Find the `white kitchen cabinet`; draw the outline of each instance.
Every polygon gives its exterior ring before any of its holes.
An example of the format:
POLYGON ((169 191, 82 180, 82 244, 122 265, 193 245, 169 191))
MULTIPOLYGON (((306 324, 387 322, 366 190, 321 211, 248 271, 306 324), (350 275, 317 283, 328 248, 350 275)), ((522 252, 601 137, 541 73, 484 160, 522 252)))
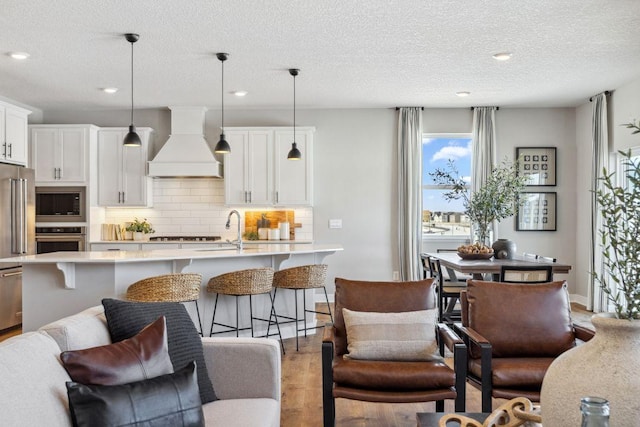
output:
POLYGON ((38 184, 58 184, 63 183, 85 185, 89 182, 89 151, 94 149, 97 139, 97 127, 92 125, 31 125, 30 129, 31 155, 31 167, 35 169, 35 179, 38 184))
POLYGON ((4 102, 0 102, 0 162, 16 164, 26 166, 28 159, 28 116, 31 112, 30 111, 4 102))
POLYGON ((310 127, 296 128, 296 136, 298 147, 304 155, 301 161, 286 160, 293 140, 293 128, 274 127, 262 128, 225 128, 225 134, 231 147, 231 153, 225 155, 224 165, 225 183, 225 201, 227 205, 262 206, 310 206, 312 202, 313 133, 316 129, 310 127))
POLYGON ((152 132, 152 128, 136 128, 143 144, 139 147, 124 147, 123 142, 124 136, 128 133, 128 128, 101 128, 98 132, 98 205, 108 207, 150 207, 152 203, 152 181, 147 175, 148 148, 150 136, 152 132))

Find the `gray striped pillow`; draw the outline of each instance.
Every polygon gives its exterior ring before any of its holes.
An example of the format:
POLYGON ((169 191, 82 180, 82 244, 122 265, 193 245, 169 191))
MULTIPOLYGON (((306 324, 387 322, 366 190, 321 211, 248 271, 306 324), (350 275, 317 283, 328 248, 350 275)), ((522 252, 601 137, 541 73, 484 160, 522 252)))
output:
POLYGON ((441 358, 437 353, 437 344, 435 338, 435 323, 437 314, 435 309, 418 311, 394 313, 362 312, 353 311, 343 308, 343 315, 347 332, 347 345, 348 353, 345 358, 365 360, 396 361, 427 361, 440 360, 441 358))

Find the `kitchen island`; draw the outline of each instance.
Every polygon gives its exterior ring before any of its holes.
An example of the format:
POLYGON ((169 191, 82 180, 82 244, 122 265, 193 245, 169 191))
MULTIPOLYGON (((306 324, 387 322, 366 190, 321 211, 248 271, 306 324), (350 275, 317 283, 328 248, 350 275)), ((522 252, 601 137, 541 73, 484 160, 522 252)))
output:
MULTIPOLYGON (((220 274, 250 268, 271 267, 276 270, 303 265, 323 263, 325 257, 343 249, 339 244, 266 244, 254 245, 246 244, 242 250, 223 248, 203 248, 126 251, 59 252, 10 258, 23 265, 23 331, 33 331, 45 324, 99 304, 102 298, 124 298, 128 286, 137 281, 152 276, 173 273, 200 273, 203 277, 199 305, 205 336, 210 329, 215 295, 207 293, 206 286, 209 279, 220 274)), ((221 296, 216 316, 222 323, 235 324, 235 297, 221 296)), ((276 301, 276 312, 291 316, 294 312, 293 292, 280 292, 276 301)), ((253 296, 254 316, 268 318, 270 306, 268 295, 253 296)), ((241 298, 240 312, 241 326, 248 326, 248 298, 241 298)), ((282 328, 283 336, 290 337, 296 335, 292 325, 282 328)), ((197 325, 195 304, 187 303, 186 307, 197 325)), ((307 296, 307 308, 313 309, 313 290, 309 290, 307 296)), ((255 322, 257 335, 267 327, 255 322)), ((315 317, 308 316, 309 327, 315 326, 315 317)))

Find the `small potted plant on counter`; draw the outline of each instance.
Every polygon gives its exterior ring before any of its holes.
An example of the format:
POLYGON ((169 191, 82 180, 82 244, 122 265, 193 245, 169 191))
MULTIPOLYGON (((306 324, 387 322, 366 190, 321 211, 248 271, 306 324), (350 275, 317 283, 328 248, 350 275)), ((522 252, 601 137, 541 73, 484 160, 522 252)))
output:
POLYGON ((127 224, 126 231, 132 232, 133 240, 139 241, 146 240, 146 234, 154 233, 156 231, 152 227, 152 225, 148 222, 146 218, 141 221, 136 218, 135 217, 134 222, 127 224))

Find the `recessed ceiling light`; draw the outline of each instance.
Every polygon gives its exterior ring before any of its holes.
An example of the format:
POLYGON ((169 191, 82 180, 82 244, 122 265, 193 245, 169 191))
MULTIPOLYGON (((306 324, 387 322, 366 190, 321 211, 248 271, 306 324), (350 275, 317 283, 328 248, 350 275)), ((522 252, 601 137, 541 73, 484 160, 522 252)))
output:
POLYGON ((238 97, 242 97, 246 96, 248 92, 240 90, 241 91, 234 91, 233 94, 238 97))
POLYGON ((506 61, 512 58, 512 53, 508 52, 501 52, 493 55, 492 54, 493 58, 499 61, 506 61))
POLYGON ((470 92, 466 91, 460 91, 455 94, 459 97, 466 97, 470 95, 470 92))
POLYGON ((29 58, 30 55, 28 53, 24 52, 10 52, 9 55, 12 58, 18 60, 24 60, 28 58, 29 58))
POLYGON ((102 91, 109 94, 113 94, 117 92, 120 89, 113 87, 109 87, 105 88, 102 88, 102 91))

